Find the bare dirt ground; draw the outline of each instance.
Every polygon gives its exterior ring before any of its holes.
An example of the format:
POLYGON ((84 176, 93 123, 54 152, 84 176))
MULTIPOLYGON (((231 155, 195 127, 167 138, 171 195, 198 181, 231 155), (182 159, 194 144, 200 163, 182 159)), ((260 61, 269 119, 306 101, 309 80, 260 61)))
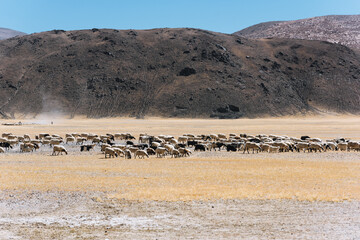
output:
MULTIPOLYGON (((191 157, 174 159, 170 158, 160 159, 153 157, 144 160, 104 159, 97 146, 94 152, 81 153, 78 146, 66 145, 69 151, 67 156, 50 156, 52 150, 45 146, 35 153, 19 153, 16 148, 0 156, 0 239, 191 239, 360 239, 360 152, 249 154, 221 152, 194 153, 191 157)), ((63 134, 74 132, 91 132, 99 134, 121 132, 157 134, 170 134, 176 136, 185 133, 268 133, 298 137, 304 135, 328 139, 339 137, 360 139, 360 119, 355 117, 300 118, 298 119, 186 120, 149 119, 145 120, 123 119, 105 119, 93 120, 81 119, 67 120, 53 119, 54 125, 49 124, 51 120, 22 120, 23 123, 38 123, 19 126, 0 126, 0 132, 25 133, 32 135, 44 132, 63 134)))

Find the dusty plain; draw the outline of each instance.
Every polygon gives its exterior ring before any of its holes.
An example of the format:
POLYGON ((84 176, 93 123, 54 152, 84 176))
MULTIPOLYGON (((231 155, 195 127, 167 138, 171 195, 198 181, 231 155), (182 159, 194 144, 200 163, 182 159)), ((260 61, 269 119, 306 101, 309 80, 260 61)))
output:
MULTIPOLYGON (((222 151, 216 152, 194 153, 191 157, 179 158, 121 159, 105 159, 98 147, 92 152, 79 152, 79 146, 65 145, 70 155, 51 156, 51 147, 43 147, 35 153, 22 153, 16 148, 0 156, 0 239, 221 239, 360 239, 360 152, 351 152, 247 154, 222 151)), ((177 136, 187 133, 201 134, 220 133, 276 134, 298 137, 305 135, 327 139, 343 137, 360 141, 360 118, 352 116, 316 116, 317 117, 222 120, 186 119, 85 119, 43 118, 11 121, 1 120, 8 123, 22 121, 22 126, 0 126, 0 132, 11 132, 17 135, 28 134, 32 136, 44 132, 57 134, 89 132, 98 134, 129 132, 137 137, 141 132, 153 135, 166 134, 177 136)))

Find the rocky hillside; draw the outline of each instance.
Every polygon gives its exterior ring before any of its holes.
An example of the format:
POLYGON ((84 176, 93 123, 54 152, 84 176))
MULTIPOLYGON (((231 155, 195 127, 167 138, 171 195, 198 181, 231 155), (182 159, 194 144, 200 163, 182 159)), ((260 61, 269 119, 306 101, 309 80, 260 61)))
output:
POLYGON ((93 29, 78 31, 67 31, 57 30, 8 39, 0 42, 0 112, 5 118, 21 114, 32 116, 44 112, 60 112, 72 115, 84 114, 90 117, 120 116, 211 117, 227 118, 288 115, 318 111, 328 111, 360 113, 360 56, 348 47, 321 41, 294 40, 288 39, 272 39, 250 40, 236 36, 195 29, 156 29, 139 31, 127 30, 93 29))
POLYGON ((334 43, 339 43, 355 49, 360 50, 360 15, 331 15, 327 16, 317 17, 292 21, 268 22, 258 24, 244 29, 235 33, 236 35, 252 39, 263 38, 287 38, 296 39, 317 40, 328 41, 334 43))
POLYGON ((0 40, 2 40, 17 36, 21 36, 25 35, 25 33, 9 29, 5 28, 0 28, 0 40))

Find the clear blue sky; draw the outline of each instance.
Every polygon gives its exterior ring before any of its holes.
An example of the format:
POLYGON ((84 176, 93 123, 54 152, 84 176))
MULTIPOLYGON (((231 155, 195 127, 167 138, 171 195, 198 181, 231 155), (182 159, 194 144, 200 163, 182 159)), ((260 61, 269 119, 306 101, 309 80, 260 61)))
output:
POLYGON ((130 29, 137 29, 185 27, 197 28, 226 33, 231 33, 260 22, 282 20, 293 20, 317 16, 337 14, 360 14, 360 0, 230 0, 116 0, 0 0, 0 27, 10 28, 16 30, 31 33, 59 29, 69 30, 99 28, 130 29))

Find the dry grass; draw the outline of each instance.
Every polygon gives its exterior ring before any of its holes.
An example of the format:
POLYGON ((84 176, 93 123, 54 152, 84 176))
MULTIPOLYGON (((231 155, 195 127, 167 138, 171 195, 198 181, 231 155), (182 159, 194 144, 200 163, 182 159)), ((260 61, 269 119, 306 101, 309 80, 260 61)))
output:
POLYGON ((353 157, 359 157, 358 153, 331 153, 333 159, 328 161, 319 154, 302 154, 296 155, 297 159, 292 160, 293 154, 286 154, 280 159, 276 159, 279 154, 243 155, 239 153, 217 153, 218 157, 213 159, 207 159, 201 156, 191 158, 173 159, 161 159, 153 158, 144 160, 104 159, 102 155, 78 155, 54 157, 42 155, 13 155, 0 158, 1 176, 0 174, 1 189, 31 190, 50 191, 54 190, 69 191, 105 191, 112 197, 130 200, 165 200, 169 201, 186 200, 241 199, 245 198, 254 199, 287 199, 335 201, 356 199, 360 201, 360 162, 354 161, 334 161, 334 158, 340 159, 349 154, 353 157))
MULTIPOLYGON (((181 200, 236 199, 287 199, 332 201, 351 200, 360 200, 360 153, 324 153, 320 154, 296 153, 245 155, 238 153, 197 154, 191 158, 171 159, 160 159, 154 158, 142 160, 106 159, 100 154, 82 155, 76 152, 66 156, 51 157, 50 152, 33 154, 12 154, 0 155, 0 189, 20 190, 63 191, 105 191, 110 197, 131 200, 159 200, 174 201, 181 200)), ((63 134, 67 132, 92 132, 96 133, 117 132, 130 132, 136 134, 143 132, 151 134, 171 134, 176 135, 188 132, 197 133, 223 132, 267 133, 285 134, 298 137, 303 134, 319 137, 330 138, 341 136, 358 139, 360 130, 359 118, 350 118, 314 119, 302 119, 210 120, 172 120, 156 119, 144 120, 112 119, 90 120, 79 119, 71 121, 66 119, 60 123, 55 120, 55 125, 31 125, 15 127, 1 126, 0 131, 18 134, 47 132, 63 134)))

